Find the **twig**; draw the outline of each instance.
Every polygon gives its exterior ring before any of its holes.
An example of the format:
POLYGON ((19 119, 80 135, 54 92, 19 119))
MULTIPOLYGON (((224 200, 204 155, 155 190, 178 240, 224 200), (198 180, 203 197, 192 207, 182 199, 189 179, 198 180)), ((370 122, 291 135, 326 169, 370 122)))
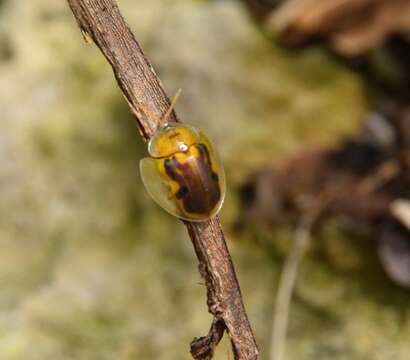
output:
POLYGON ((272 320, 272 334, 270 356, 271 360, 285 360, 285 348, 287 331, 288 327, 289 311, 291 300, 300 263, 310 242, 311 229, 323 207, 322 207, 308 211, 303 214, 295 234, 295 239, 291 251, 286 260, 281 274, 272 320))
POLYGON ((194 359, 212 359, 214 354, 214 350, 221 340, 223 336, 225 329, 225 323, 221 320, 214 319, 210 329, 208 335, 203 337, 197 338, 194 339, 191 344, 191 354, 194 359))
MULTIPOLYGON (((123 19, 115 0, 67 0, 82 32, 95 42, 111 65, 118 83, 129 105, 131 112, 135 116, 141 136, 147 142, 156 130, 161 127, 160 120, 170 107, 170 102, 158 78, 131 31, 123 19)), ((233 266, 218 216, 210 220, 202 223, 193 223, 185 222, 199 261, 199 270, 206 282, 208 308, 215 318, 210 331, 206 338, 210 341, 203 341, 204 338, 195 339, 191 345, 192 352, 196 359, 211 359, 215 347, 226 329, 230 337, 235 359, 240 360, 258 359, 258 350, 245 310, 233 266)), ((167 117, 168 122, 178 121, 176 114, 173 110, 167 117)))

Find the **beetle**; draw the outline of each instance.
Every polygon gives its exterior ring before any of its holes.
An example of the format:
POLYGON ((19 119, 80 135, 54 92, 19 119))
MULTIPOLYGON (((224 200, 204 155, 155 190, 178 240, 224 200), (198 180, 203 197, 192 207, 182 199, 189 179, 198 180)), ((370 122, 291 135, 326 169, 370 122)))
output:
POLYGON ((190 126, 177 123, 166 124, 155 133, 148 144, 149 157, 140 160, 140 172, 143 184, 151 197, 166 211, 184 220, 193 221, 204 221, 217 214, 222 206, 226 190, 225 175, 220 161, 211 143, 205 135, 190 126))

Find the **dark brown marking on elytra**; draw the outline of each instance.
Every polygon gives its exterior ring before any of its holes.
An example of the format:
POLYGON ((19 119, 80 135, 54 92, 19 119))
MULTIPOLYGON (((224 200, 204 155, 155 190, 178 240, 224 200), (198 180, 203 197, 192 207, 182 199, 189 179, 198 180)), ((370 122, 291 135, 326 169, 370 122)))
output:
POLYGON ((187 186, 184 185, 183 187, 182 185, 176 194, 177 199, 180 199, 185 198, 189 195, 189 191, 187 187, 187 186))
POLYGON ((205 145, 200 143, 192 146, 197 148, 200 157, 191 157, 184 163, 180 163, 175 156, 165 160, 165 168, 167 175, 179 184, 180 188, 176 195, 177 198, 181 200, 185 211, 192 214, 209 214, 215 207, 219 201, 221 196, 219 180, 218 175, 212 170, 210 155, 205 145))

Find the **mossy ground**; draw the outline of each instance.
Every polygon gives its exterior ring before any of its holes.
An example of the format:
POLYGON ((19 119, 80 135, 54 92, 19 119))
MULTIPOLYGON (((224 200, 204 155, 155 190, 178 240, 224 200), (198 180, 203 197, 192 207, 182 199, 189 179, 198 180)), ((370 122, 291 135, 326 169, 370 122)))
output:
MULTIPOLYGON (((189 359, 188 345, 193 336, 205 334, 210 323, 205 304, 205 290, 197 271, 195 258, 184 227, 157 207, 147 196, 139 180, 138 161, 146 152, 108 66, 95 47, 84 43, 65 2, 13 0, 0 3, 0 360, 189 359)), ((122 0, 120 5, 129 23, 151 59, 170 94, 182 87, 183 92, 177 108, 181 118, 208 133, 218 146, 226 167, 229 189, 222 216, 251 321, 265 360, 270 335, 271 315, 279 270, 293 233, 291 229, 279 229, 273 233, 250 231, 240 237, 229 230, 237 214, 237 189, 249 172, 313 144, 334 144, 357 130, 367 106, 361 79, 339 64, 320 48, 311 48, 296 54, 281 50, 262 35, 237 2, 122 0)), ((380 269, 375 254, 364 253, 351 236, 344 234, 336 224, 330 224, 302 264, 291 314, 288 349, 289 359, 407 359, 410 324, 407 294, 390 283, 380 269)), ((225 342, 218 349, 217 359, 228 359, 229 344, 225 342)))

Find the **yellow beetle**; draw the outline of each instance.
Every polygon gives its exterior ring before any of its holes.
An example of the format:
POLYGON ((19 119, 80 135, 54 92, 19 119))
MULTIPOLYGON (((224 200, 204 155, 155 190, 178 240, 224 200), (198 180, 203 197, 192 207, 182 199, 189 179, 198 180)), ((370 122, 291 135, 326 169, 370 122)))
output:
POLYGON ((189 126, 176 123, 167 124, 152 137, 148 146, 149 157, 140 160, 140 172, 144 186, 150 195, 160 206, 173 215, 188 221, 201 221, 206 220, 218 213, 222 205, 226 190, 224 170, 209 140, 201 133, 189 126))

